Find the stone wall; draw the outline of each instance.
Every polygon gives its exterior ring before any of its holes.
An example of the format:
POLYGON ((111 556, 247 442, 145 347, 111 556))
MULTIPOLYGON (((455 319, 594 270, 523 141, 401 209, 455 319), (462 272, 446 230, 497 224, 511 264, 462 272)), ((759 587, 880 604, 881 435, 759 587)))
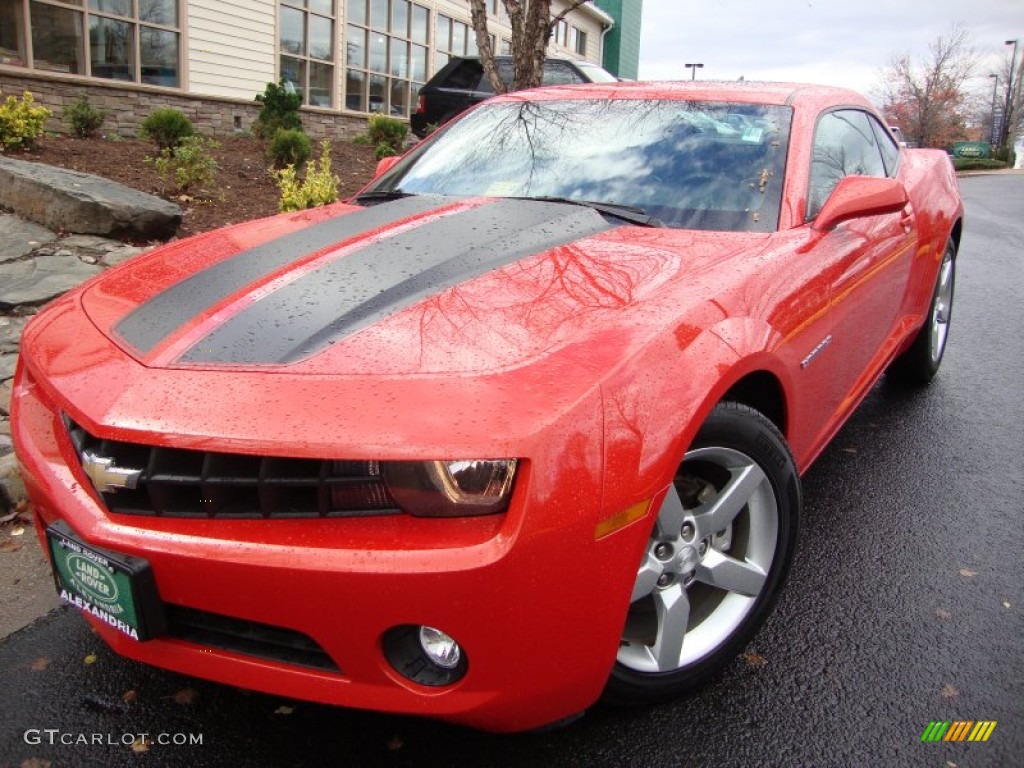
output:
MULTIPOLYGON (((155 109, 165 107, 177 108, 189 117, 200 133, 216 136, 224 136, 251 131, 260 107, 254 102, 170 93, 164 90, 139 87, 123 88, 117 85, 51 77, 22 76, 0 71, 0 90, 4 97, 31 91, 35 100, 55 113, 46 125, 46 130, 66 134, 70 127, 60 119, 61 110, 78 99, 81 94, 86 94, 93 106, 111 110, 102 130, 107 133, 116 133, 124 137, 136 136, 143 120, 155 109)), ((313 139, 332 138, 352 138, 366 132, 366 118, 303 109, 301 116, 306 131, 313 139)))

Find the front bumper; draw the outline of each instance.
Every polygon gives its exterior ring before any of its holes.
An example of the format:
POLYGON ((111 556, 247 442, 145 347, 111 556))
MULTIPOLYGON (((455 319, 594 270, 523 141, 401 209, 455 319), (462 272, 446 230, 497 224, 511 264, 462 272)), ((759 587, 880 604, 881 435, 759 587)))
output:
POLYGON ((585 709, 598 698, 614 661, 638 559, 649 525, 642 522, 595 541, 595 523, 621 510, 601 510, 601 479, 569 469, 541 474, 534 467, 564 454, 558 442, 555 456, 529 456, 507 514, 474 518, 424 519, 399 515, 376 518, 293 520, 168 519, 107 513, 82 471, 59 416, 60 396, 33 380, 23 367, 16 376, 13 422, 15 442, 41 533, 46 525, 62 519, 88 544, 146 559, 151 564, 161 601, 171 605, 290 630, 313 638, 339 670, 317 669, 167 636, 139 643, 89 616, 100 635, 120 654, 150 664, 223 683, 321 703, 436 717, 492 731, 517 731, 553 722, 585 709), (382 638, 390 628, 411 623, 438 627, 458 640, 470 662, 466 676, 450 686, 432 688, 414 684, 396 672, 383 654, 382 638))

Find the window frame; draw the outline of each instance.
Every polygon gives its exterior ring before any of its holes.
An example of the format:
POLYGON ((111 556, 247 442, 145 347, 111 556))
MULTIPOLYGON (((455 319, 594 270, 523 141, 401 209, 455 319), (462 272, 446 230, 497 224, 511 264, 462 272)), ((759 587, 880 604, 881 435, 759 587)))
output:
POLYGON ((285 75, 284 58, 298 61, 302 79, 297 90, 302 94, 302 106, 314 109, 335 110, 338 96, 338 37, 337 32, 339 20, 339 0, 331 0, 331 15, 315 9, 305 0, 277 0, 276 62, 276 80, 280 81, 285 75), (282 37, 284 29, 283 18, 285 10, 302 14, 302 53, 286 52, 282 44, 282 37), (313 20, 327 20, 330 25, 330 52, 328 58, 314 56, 311 50, 313 20), (312 103, 311 97, 314 66, 330 69, 327 104, 312 103))

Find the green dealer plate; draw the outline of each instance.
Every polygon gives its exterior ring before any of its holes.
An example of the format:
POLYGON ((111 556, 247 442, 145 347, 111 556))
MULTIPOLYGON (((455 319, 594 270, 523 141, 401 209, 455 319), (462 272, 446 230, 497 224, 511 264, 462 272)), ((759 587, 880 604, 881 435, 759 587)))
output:
POLYGON ((62 521, 47 527, 46 532, 53 565, 57 590, 62 599, 134 639, 143 641, 163 631, 163 613, 150 566, 144 559, 111 551, 86 544, 62 521))

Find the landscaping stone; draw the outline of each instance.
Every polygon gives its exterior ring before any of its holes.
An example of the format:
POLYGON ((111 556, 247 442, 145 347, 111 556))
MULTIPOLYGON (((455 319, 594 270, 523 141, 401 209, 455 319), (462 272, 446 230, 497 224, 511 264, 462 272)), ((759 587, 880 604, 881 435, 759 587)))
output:
POLYGON ((0 382, 13 378, 18 356, 16 353, 0 355, 0 382))
POLYGON ((43 303, 56 297, 102 271, 101 267, 84 263, 74 256, 43 255, 30 260, 0 264, 0 310, 8 310, 20 305, 43 303))
MULTIPOLYGON (((19 347, 20 337, 24 327, 29 318, 25 317, 4 316, 0 316, 0 354, 7 354, 16 353, 19 347)), ((0 408, 4 407, 2 400, 0 400, 0 408)))
POLYGON ((0 214, 0 263, 17 260, 42 245, 51 242, 56 239, 56 235, 40 225, 10 214, 0 214))
POLYGON ((178 205, 97 176, 40 164, 0 157, 0 203, 22 216, 52 229, 76 233, 123 236, 146 239, 164 239, 174 235, 183 215, 178 205))

